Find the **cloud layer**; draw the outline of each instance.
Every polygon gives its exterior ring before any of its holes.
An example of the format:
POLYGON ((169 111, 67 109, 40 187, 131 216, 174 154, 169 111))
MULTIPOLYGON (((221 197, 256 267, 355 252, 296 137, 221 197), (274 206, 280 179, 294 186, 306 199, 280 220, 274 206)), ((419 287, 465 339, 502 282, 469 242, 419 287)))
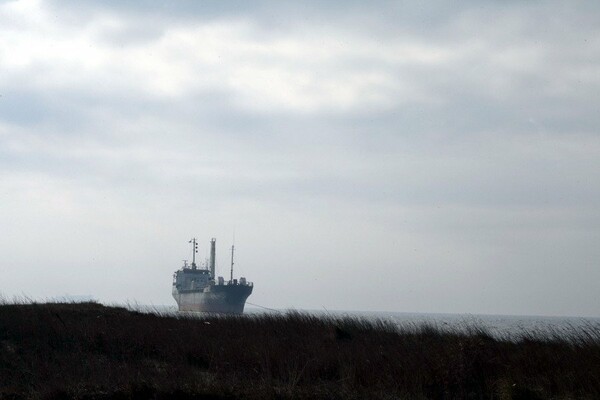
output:
POLYGON ((594 7, 586 3, 475 3, 419 5, 386 1, 370 8, 358 2, 296 5, 271 3, 181 2, 177 4, 84 1, 73 4, 24 0, 0 2, 0 243, 3 277, 0 292, 41 297, 65 294, 93 294, 104 301, 136 300, 143 303, 171 303, 169 275, 189 253, 185 243, 193 235, 219 238, 220 265, 227 266, 226 249, 235 229, 240 268, 257 286, 251 302, 276 307, 537 314, 599 315, 597 294, 600 222, 600 125, 599 30, 594 7))

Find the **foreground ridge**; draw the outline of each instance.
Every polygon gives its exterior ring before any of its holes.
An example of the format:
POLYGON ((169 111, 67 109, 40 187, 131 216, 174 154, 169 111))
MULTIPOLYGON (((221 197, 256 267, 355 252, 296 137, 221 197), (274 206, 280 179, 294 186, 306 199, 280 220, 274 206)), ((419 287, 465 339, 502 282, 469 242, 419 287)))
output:
POLYGON ((0 398, 83 398, 87 399, 146 398, 359 399, 420 398, 435 399, 600 398, 600 325, 574 331, 566 331, 546 339, 524 337, 518 340, 494 339, 483 330, 473 329, 468 333, 442 332, 430 326, 398 327, 386 321, 370 321, 354 318, 319 317, 301 313, 190 317, 143 313, 92 303, 55 303, 51 304, 0 304, 0 398))

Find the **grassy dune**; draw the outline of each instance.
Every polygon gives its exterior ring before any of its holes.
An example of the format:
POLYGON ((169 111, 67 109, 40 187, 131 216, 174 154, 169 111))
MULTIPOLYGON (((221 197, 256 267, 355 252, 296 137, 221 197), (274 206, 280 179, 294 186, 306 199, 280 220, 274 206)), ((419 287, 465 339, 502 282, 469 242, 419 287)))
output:
POLYGON ((194 318, 139 313, 92 303, 73 304, 0 304, 0 399, 34 398, 47 399, 79 398, 88 399, 204 398, 209 399, 247 398, 252 399, 362 399, 366 398, 383 399, 536 399, 596 399, 600 398, 600 326, 590 326, 586 329, 559 333, 550 338, 523 337, 517 341, 495 339, 482 330, 473 329, 468 333, 444 333, 427 326, 400 329, 389 323, 346 318, 337 319, 298 314, 194 318))

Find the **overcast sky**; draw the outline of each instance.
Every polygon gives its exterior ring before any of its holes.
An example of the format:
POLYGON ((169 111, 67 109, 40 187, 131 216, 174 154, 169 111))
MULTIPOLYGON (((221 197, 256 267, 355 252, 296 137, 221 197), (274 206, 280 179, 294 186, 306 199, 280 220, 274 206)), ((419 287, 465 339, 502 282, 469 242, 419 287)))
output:
POLYGON ((25 295, 38 299, 67 295, 91 295, 104 302, 136 301, 142 304, 171 304, 171 275, 191 254, 188 239, 199 238, 201 259, 207 256, 210 237, 217 237, 217 271, 227 276, 230 246, 235 232, 237 272, 256 284, 249 302, 279 308, 547 315, 600 316, 600 6, 594 2, 363 2, 77 1, 0 1, 0 293, 5 297, 25 295))

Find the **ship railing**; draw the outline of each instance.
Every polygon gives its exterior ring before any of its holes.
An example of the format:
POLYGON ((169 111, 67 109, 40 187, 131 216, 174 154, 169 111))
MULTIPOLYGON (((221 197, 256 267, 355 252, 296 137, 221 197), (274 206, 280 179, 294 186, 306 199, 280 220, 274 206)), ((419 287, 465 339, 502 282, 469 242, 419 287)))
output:
MULTIPOLYGON (((238 281, 236 283, 229 281, 224 281, 222 285, 223 286, 248 286, 253 287, 253 282, 249 282, 247 281, 244 283, 243 284, 238 281)), ((215 285, 221 285, 217 282, 215 282, 215 285)))

